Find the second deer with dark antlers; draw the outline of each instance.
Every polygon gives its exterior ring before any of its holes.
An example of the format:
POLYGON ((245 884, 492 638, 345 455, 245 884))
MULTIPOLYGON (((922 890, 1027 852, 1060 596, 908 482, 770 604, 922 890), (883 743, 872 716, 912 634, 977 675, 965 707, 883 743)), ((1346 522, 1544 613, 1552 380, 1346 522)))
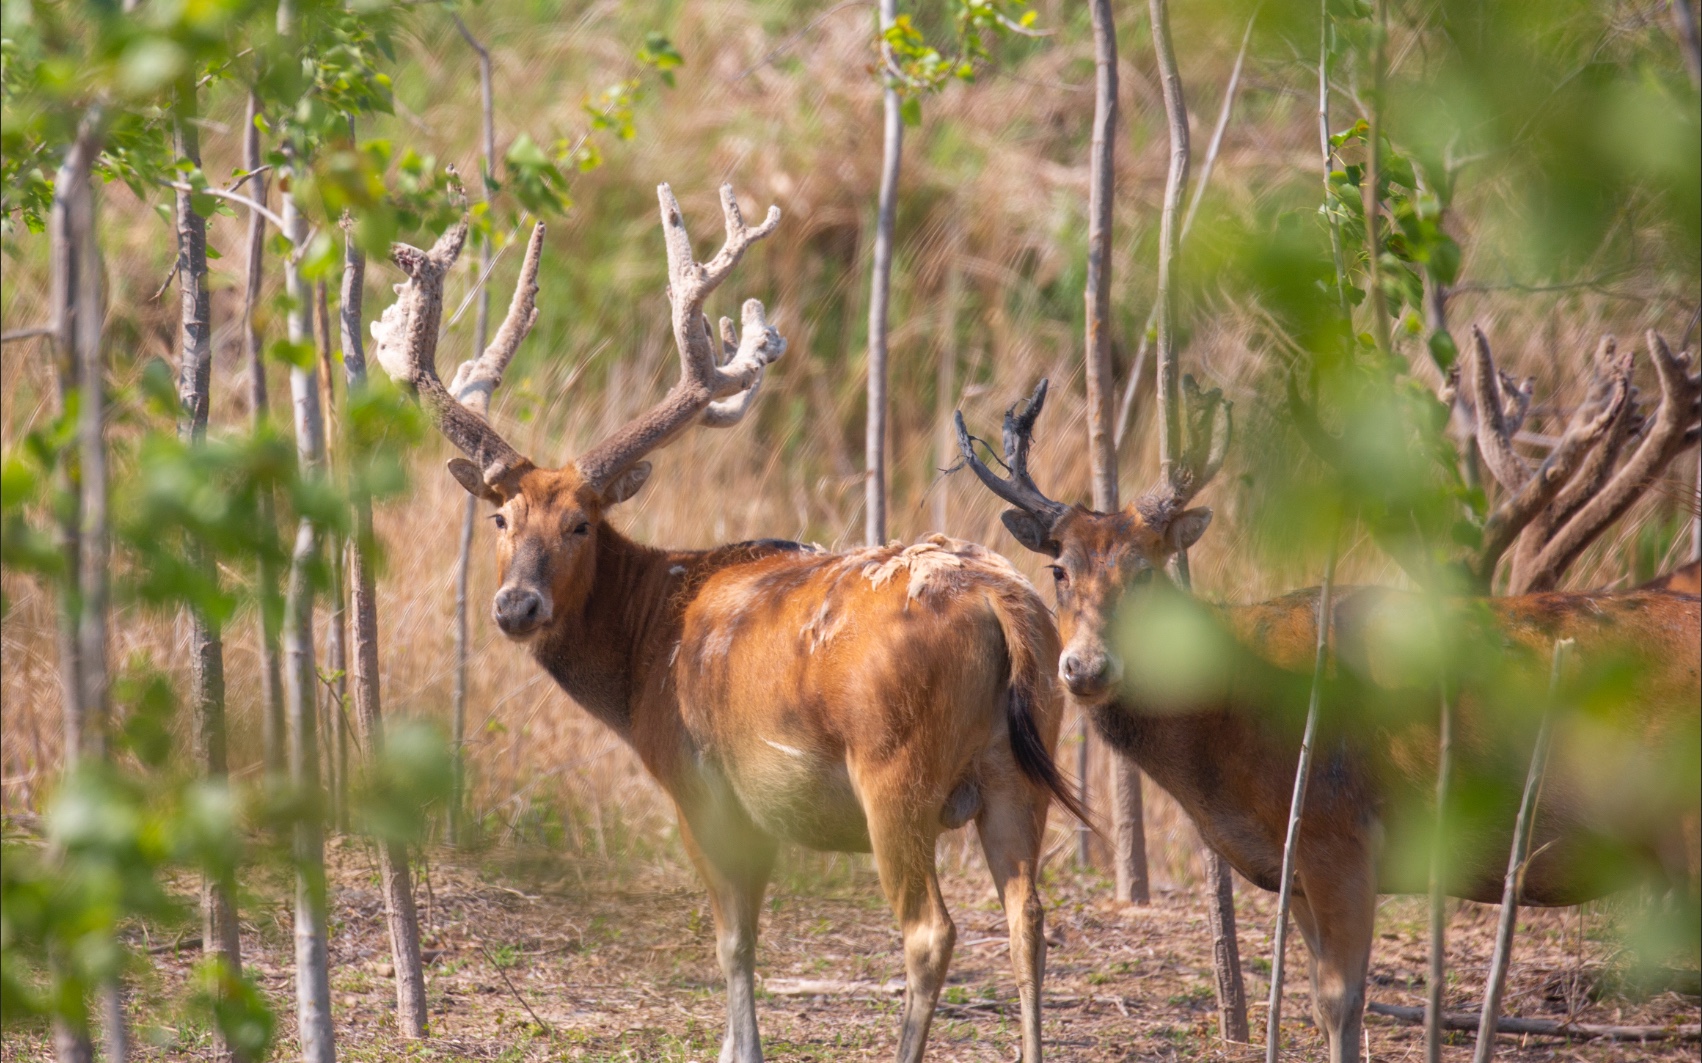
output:
MULTIPOLYGON (((441 432, 464 453, 449 469, 466 490, 496 506, 500 587, 491 606, 496 621, 580 704, 628 742, 676 805, 681 836, 710 894, 729 997, 723 1063, 759 1061, 754 968, 758 916, 780 840, 820 849, 873 852, 883 888, 902 929, 907 980, 898 1059, 919 1061, 953 949, 954 931, 935 874, 935 841, 941 832, 973 820, 1006 913, 1021 1004, 1024 1059, 1040 1059, 1040 998, 1045 946, 1036 877, 1049 797, 1069 798, 1049 756, 1059 727, 1055 632, 1036 593, 1002 558, 972 544, 936 537, 920 544, 834 553, 768 540, 690 551, 653 548, 628 539, 608 520, 612 507, 636 494, 652 473, 645 456, 695 426, 728 428, 748 411, 766 369, 786 348, 755 299, 744 303, 742 331, 722 318, 719 341, 710 331, 703 304, 752 244, 775 231, 779 210, 754 227, 745 224, 729 186, 720 190, 727 240, 713 259, 696 261, 676 197, 663 185, 658 189, 681 379, 659 403, 563 467, 536 466, 445 391, 434 366, 444 276, 465 237, 465 224, 450 229, 429 252, 398 246, 393 257, 410 278, 375 330, 380 363, 415 390, 441 432)), ((530 327, 530 301, 517 298, 509 325, 530 327)))
MULTIPOLYGON (((1200 539, 1213 514, 1188 504, 1220 468, 1230 433, 1229 410, 1217 393, 1189 392, 1193 450, 1166 484, 1118 513, 1101 513, 1051 500, 1027 472, 1031 433, 1047 392, 1043 380, 1030 399, 1006 413, 1002 445, 1009 476, 998 476, 979 459, 959 414, 956 428, 962 453, 978 479, 1012 507, 1003 522, 1022 545, 1052 558, 1063 652, 1059 671, 1107 741, 1134 760, 1189 813, 1205 841, 1251 881, 1269 891, 1278 889, 1305 701, 1316 643, 1319 592, 1315 588, 1259 604, 1209 607, 1239 649, 1185 693, 1157 691, 1138 674, 1125 675, 1112 634, 1118 610, 1173 591, 1163 575, 1168 560, 1200 539)), ((1492 653, 1526 660, 1539 675, 1554 638, 1575 638, 1581 661, 1613 659, 1631 676, 1616 705, 1635 737, 1615 753, 1585 729, 1558 739, 1542 793, 1522 903, 1572 905, 1630 881, 1641 870, 1666 879, 1694 877, 1698 797, 1655 788, 1656 765, 1695 765, 1699 700, 1699 603, 1695 597, 1645 591, 1620 594, 1537 594, 1448 605, 1449 622, 1470 625, 1492 653)), ((1379 720, 1371 705, 1388 705, 1391 655, 1377 636, 1425 607, 1418 595, 1372 588, 1337 589, 1329 617, 1337 674, 1325 696, 1330 723, 1320 738, 1298 841, 1293 911, 1312 956, 1313 1006, 1334 1063, 1357 1060, 1377 894, 1424 890, 1424 870, 1396 858, 1410 839, 1413 809, 1428 809, 1437 771, 1435 726, 1379 720)), ((1450 893, 1483 902, 1498 902, 1514 819, 1510 810, 1453 829, 1450 893)), ((1496 760, 1506 747, 1482 738, 1501 725, 1486 689, 1459 692, 1455 756, 1465 771, 1523 773, 1523 760, 1496 760)), ((1668 448, 1673 423, 1694 415, 1697 380, 1661 346, 1663 401, 1652 446, 1668 448)), ((1576 426, 1599 441, 1623 411, 1628 383, 1622 378, 1576 426)), ((1417 692, 1421 711, 1404 719, 1434 719, 1435 696, 1417 692)), ((1585 441, 1567 440, 1563 457, 1575 472, 1585 441)))

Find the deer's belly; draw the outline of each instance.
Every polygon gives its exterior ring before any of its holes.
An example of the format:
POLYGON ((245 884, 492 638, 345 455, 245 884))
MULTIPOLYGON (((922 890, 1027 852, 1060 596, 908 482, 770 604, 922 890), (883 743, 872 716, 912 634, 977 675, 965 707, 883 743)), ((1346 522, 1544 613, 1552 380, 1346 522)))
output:
POLYGON ((760 749, 744 749, 721 759, 721 771, 749 817, 768 834, 821 851, 869 852, 871 847, 866 819, 842 756, 836 758, 773 739, 760 741, 760 749))

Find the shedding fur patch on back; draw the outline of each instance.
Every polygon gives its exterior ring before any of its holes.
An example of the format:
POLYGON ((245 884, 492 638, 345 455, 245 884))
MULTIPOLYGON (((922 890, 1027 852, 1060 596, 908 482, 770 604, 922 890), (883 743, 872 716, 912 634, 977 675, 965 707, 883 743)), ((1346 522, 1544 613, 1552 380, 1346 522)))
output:
POLYGON ((931 593, 944 595, 954 593, 977 581, 977 577, 1014 580, 1026 588, 1027 582, 1005 558, 977 544, 953 539, 941 534, 936 534, 908 547, 901 547, 897 544, 868 548, 848 554, 840 563, 842 567, 855 570, 870 581, 872 588, 879 589, 902 573, 908 574, 906 605, 931 593))

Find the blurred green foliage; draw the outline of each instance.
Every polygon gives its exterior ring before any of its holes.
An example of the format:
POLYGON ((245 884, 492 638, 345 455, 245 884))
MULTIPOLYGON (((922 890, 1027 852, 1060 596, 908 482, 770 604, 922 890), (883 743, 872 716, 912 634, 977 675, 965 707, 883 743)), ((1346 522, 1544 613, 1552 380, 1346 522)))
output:
POLYGON ((884 76, 900 94, 902 116, 906 125, 917 126, 921 119, 921 97, 938 91, 953 81, 973 81, 978 67, 994 59, 991 43, 1013 36, 1037 36, 1038 13, 1028 7, 1028 0, 954 0, 950 8, 949 54, 941 52, 910 14, 898 14, 891 25, 879 31, 877 46, 882 58, 884 76))

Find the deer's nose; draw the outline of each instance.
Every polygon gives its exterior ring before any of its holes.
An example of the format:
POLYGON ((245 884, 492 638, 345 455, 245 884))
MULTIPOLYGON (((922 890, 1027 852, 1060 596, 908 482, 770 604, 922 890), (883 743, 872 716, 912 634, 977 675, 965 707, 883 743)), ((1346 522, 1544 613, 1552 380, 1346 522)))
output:
POLYGON ((521 636, 532 632, 549 620, 550 610, 542 595, 531 589, 519 587, 504 587, 496 594, 493 604, 493 616, 500 629, 508 636, 521 636))
POLYGON ((1114 682, 1117 670, 1110 655, 1102 650, 1085 651, 1072 649, 1064 653, 1060 661, 1060 674, 1069 690, 1077 696, 1094 696, 1104 694, 1114 682))

